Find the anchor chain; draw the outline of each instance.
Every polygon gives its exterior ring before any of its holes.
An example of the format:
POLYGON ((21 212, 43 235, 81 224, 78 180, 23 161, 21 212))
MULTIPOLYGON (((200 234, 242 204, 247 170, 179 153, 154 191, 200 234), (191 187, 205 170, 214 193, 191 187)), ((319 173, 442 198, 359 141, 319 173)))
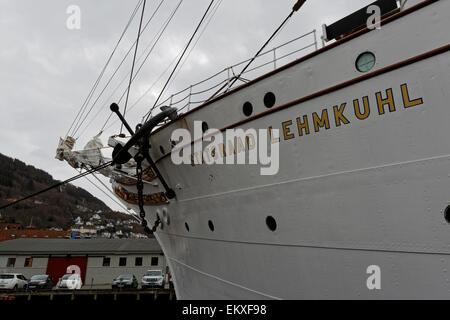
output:
POLYGON ((136 158, 135 159, 137 164, 136 169, 137 183, 138 197, 138 201, 139 211, 140 209, 139 215, 142 220, 142 224, 145 228, 147 226, 147 222, 145 219, 145 213, 143 197, 143 188, 144 188, 142 176, 143 172, 142 165, 143 160, 143 156, 139 154, 134 157, 136 158))
POLYGON ((148 234, 153 234, 156 230, 160 222, 160 217, 158 216, 152 229, 149 228, 147 222, 145 218, 146 214, 144 207, 144 200, 143 193, 144 185, 142 175, 143 177, 142 161, 143 163, 144 157, 139 153, 135 156, 135 160, 137 164, 136 168, 137 184, 136 183, 138 193, 138 197, 139 215, 141 219, 141 223, 144 228, 144 231, 148 234))
POLYGON ((144 199, 143 188, 144 190, 142 162, 146 159, 150 166, 157 176, 166 191, 165 194, 167 198, 171 199, 176 196, 174 190, 170 188, 156 166, 149 153, 149 135, 153 128, 159 123, 167 118, 173 121, 177 119, 177 114, 176 109, 165 106, 161 108, 161 112, 139 127, 136 127, 136 134, 130 127, 120 112, 119 107, 115 102, 110 107, 111 111, 117 114, 117 115, 132 136, 125 145, 119 144, 116 145, 113 152, 113 165, 121 165, 127 163, 133 156, 127 151, 133 146, 139 146, 139 152, 133 157, 137 164, 136 169, 138 197, 139 214, 144 231, 149 234, 153 234, 161 222, 160 217, 157 215, 155 222, 152 228, 150 229, 145 218, 144 199))

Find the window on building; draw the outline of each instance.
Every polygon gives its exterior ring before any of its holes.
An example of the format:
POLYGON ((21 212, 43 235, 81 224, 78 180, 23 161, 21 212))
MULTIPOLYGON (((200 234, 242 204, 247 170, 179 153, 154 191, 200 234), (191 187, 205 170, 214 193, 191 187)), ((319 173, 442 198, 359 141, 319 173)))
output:
POLYGON ((158 257, 152 257, 151 260, 151 266, 157 266, 158 264, 158 259, 159 261, 158 257))
POLYGON ((7 263, 7 267, 9 268, 13 268, 15 266, 16 258, 8 258, 7 263))
POLYGON ((103 264, 101 264, 105 267, 109 267, 110 265, 110 257, 104 257, 103 260, 103 264))
POLYGON ((142 266, 143 264, 143 258, 141 257, 136 257, 135 262, 135 266, 142 266))
POLYGON ((119 262, 119 266, 126 266, 127 260, 127 258, 125 257, 120 257, 119 262))
POLYGON ((33 259, 34 258, 29 257, 31 258, 26 258, 24 263, 24 267, 32 267, 33 259))

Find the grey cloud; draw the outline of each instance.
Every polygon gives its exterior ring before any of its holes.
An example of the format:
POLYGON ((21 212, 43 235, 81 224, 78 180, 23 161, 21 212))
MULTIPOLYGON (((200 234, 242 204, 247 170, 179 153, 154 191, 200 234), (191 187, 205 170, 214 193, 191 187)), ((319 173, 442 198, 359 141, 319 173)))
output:
MULTIPOLYGON (((0 37, 2 45, 0 51, 0 127, 0 140, 1 152, 46 170, 56 178, 62 180, 74 175, 75 171, 53 157, 59 137, 64 135, 111 51, 137 1, 103 0, 0 0, 0 37), (70 31, 66 27, 67 7, 74 4, 81 8, 82 20, 81 30, 70 31)), ((226 66, 250 57, 262 44, 289 12, 295 1, 243 0, 224 0, 195 49, 172 85, 170 91, 179 90, 220 70, 226 66)), ((150 85, 184 45, 210 0, 185 0, 180 10, 132 88, 130 102, 134 102, 145 89, 150 85)), ((329 23, 373 1, 345 0, 310 0, 294 17, 269 47, 276 45, 315 28, 319 30, 322 23, 329 23)), ((166 0, 159 13, 141 40, 141 50, 147 45, 178 1, 166 0)), ((136 19, 111 65, 116 66, 136 37, 138 19, 136 19)), ((129 116, 132 123, 139 121, 153 100, 149 95, 129 116)), ((105 110, 77 146, 81 148, 90 137, 98 133, 99 128, 109 113, 105 110)), ((118 207, 88 183, 80 181, 76 184, 84 187, 113 207, 118 207)), ((130 69, 131 62, 129 58, 116 79, 122 79, 130 69)), ((147 18, 156 6, 157 1, 148 1, 147 18)), ((106 106, 111 102, 103 100, 112 92, 107 91, 97 107, 106 106)), ((116 81, 111 84, 111 89, 118 85, 116 81)), ((109 69, 106 76, 113 70, 109 69)))

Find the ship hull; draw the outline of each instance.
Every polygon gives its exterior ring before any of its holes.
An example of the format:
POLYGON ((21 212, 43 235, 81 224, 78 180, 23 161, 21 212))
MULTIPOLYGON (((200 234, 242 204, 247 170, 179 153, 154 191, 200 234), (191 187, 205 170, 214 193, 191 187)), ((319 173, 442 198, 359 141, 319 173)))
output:
MULTIPOLYGON (((423 90, 424 104, 410 110, 401 109, 383 119, 378 115, 368 124, 351 119, 348 128, 337 128, 316 136, 317 141, 309 143, 303 140, 293 141, 292 146, 282 141, 280 155, 295 150, 281 162, 279 175, 286 175, 284 180, 182 201, 178 209, 169 208, 171 225, 157 233, 177 278, 177 293, 180 298, 237 298, 250 299, 273 298, 289 299, 348 298, 448 298, 450 294, 448 270, 450 266, 450 226, 443 213, 449 204, 450 176, 450 141, 446 137, 446 119, 450 119, 447 96, 442 80, 431 81, 434 66, 449 62, 449 53, 415 65, 422 71, 425 80, 417 83, 423 90), (366 283, 371 274, 366 270, 373 265, 380 267, 382 283, 381 290, 369 290, 366 283), (276 219, 277 229, 271 232, 264 221, 268 215, 276 219), (213 221, 215 228, 214 233, 208 228, 208 221, 213 221), (190 230, 186 231, 186 221, 190 230)), ((375 88, 411 77, 415 70, 409 68, 350 87, 336 96, 328 95, 321 101, 311 101, 311 107, 327 105, 327 101, 343 101, 338 98, 367 87, 375 88)), ((218 181, 223 184, 245 176, 250 169, 243 166, 239 168, 223 168, 223 174, 213 173, 218 181)), ((304 105, 274 116, 269 121, 277 122, 297 116, 308 107, 304 105)), ((253 168, 253 178, 258 180, 257 168, 253 168)))
MULTIPOLYGON (((437 1, 385 25, 382 30, 365 33, 216 101, 153 134, 151 138, 152 147, 167 143, 174 128, 192 129, 194 120, 206 121, 210 128, 238 127, 244 129, 279 129, 280 170, 273 176, 261 176, 259 165, 175 165, 167 155, 158 154, 158 148, 152 148, 158 166, 170 185, 176 189, 177 197, 165 205, 147 207, 147 217, 152 223, 158 215, 162 221, 156 235, 168 260, 178 299, 448 299, 450 295, 450 224, 446 220, 446 210, 450 203, 450 91, 450 72, 449 35, 440 28, 449 22, 449 1, 437 1), (375 52, 380 62, 371 73, 363 75, 354 70, 354 58, 364 51, 375 52), (240 105, 249 100, 258 108, 253 119, 243 116, 240 105), (260 102, 267 91, 274 92, 277 98, 276 108, 268 109, 260 102), (276 222, 275 228, 268 221, 268 216, 276 222), (435 21, 425 26, 418 21, 435 21)), ((154 193, 156 186, 146 185, 145 193, 154 193)))

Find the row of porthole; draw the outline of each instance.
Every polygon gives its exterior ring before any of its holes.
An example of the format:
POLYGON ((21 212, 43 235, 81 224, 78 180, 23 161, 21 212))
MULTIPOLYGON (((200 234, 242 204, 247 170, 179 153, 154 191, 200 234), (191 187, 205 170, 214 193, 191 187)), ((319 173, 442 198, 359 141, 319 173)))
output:
MULTIPOLYGON (((266 216, 266 225, 270 231, 274 232, 277 228, 277 223, 274 217, 270 216, 266 216)), ((444 213, 444 217, 447 222, 450 223, 450 206, 449 206, 445 209, 444 213)), ((211 231, 214 232, 215 228, 214 224, 212 220, 208 220, 208 226, 211 231)), ((188 232, 190 232, 190 228, 188 223, 186 221, 185 223, 185 227, 188 232)), ((170 224, 169 219, 166 212, 165 216, 164 214, 166 222, 168 225, 170 224)))
MULTIPOLYGON (((277 228, 277 223, 274 217, 272 216, 267 216, 266 219, 266 225, 270 231, 274 232, 277 228)), ((450 223, 450 206, 449 206, 445 209, 444 213, 444 217, 446 221, 450 223)), ((211 231, 214 232, 215 228, 214 224, 212 220, 208 220, 208 226, 211 231)), ((189 224, 185 221, 185 227, 188 232, 190 232, 189 224)), ((171 224, 170 223, 167 216, 165 216, 167 224, 171 224)))
MULTIPOLYGON (((275 105, 276 101, 276 98, 274 93, 272 92, 267 92, 264 97, 264 104, 266 107, 267 108, 271 108, 275 105)), ((248 101, 244 103, 242 109, 243 112, 246 117, 250 117, 253 113, 253 104, 248 101)))
MULTIPOLYGON (((371 52, 364 52, 359 55, 355 63, 357 70, 363 73, 367 73, 375 66, 376 60, 375 55, 371 52)), ((267 108, 271 108, 275 105, 276 101, 276 95, 272 92, 267 92, 264 97, 264 104, 267 108)), ((253 113, 253 107, 252 103, 247 101, 243 105, 242 109, 243 113, 246 117, 250 117, 253 113)), ((205 132, 208 130, 208 125, 205 121, 202 124, 202 131, 205 132)), ((165 149, 161 144, 160 150, 163 155, 165 154, 165 149)), ((174 147, 174 143, 172 140, 172 148, 174 147)))
MULTIPOLYGON (((271 216, 267 216, 266 219, 266 225, 270 231, 274 232, 277 228, 277 224, 275 218, 271 216)), ((213 224, 212 220, 208 220, 208 226, 211 231, 214 232, 215 228, 214 223, 213 224)), ((185 223, 185 227, 188 232, 190 232, 190 228, 188 223, 186 221, 185 223)))
MULTIPOLYGON (((267 92, 264 97, 264 104, 267 108, 271 108, 275 105, 276 101, 275 93, 271 92, 267 92)), ((248 101, 244 103, 243 107, 243 111, 244 115, 248 117, 252 115, 253 111, 253 105, 249 102, 248 101)), ((202 124, 202 130, 204 134, 209 128, 208 124, 207 123, 203 121, 202 124)), ((165 149, 161 144, 160 146, 160 150, 163 156, 164 154, 165 156, 165 149)), ((176 142, 172 141, 171 140, 171 144, 172 148, 176 145, 176 142)))
MULTIPOLYGON (((274 231, 277 229, 277 223, 274 217, 270 216, 266 216, 266 224, 269 229, 269 230, 274 231)), ((444 218, 449 224, 450 222, 450 205, 445 208, 444 213, 444 218)), ((168 226, 170 223, 169 217, 166 210, 163 209, 163 219, 168 226)), ((208 224, 210 231, 214 231, 215 228, 213 223, 212 220, 208 220, 208 224)), ((189 226, 187 222, 185 222, 185 226, 187 231, 189 231, 189 226)))
MULTIPOLYGON (((274 232, 277 228, 277 223, 274 217, 270 216, 266 216, 266 225, 270 231, 274 232)), ((444 217, 447 222, 450 223, 450 206, 447 206, 445 210, 444 211, 444 217)), ((215 228, 214 224, 212 220, 208 220, 208 226, 211 231, 214 232, 215 228)), ((167 212, 163 212, 164 219, 168 226, 170 222, 167 212)), ((185 223, 185 227, 188 232, 190 231, 189 225, 186 221, 185 223)))

